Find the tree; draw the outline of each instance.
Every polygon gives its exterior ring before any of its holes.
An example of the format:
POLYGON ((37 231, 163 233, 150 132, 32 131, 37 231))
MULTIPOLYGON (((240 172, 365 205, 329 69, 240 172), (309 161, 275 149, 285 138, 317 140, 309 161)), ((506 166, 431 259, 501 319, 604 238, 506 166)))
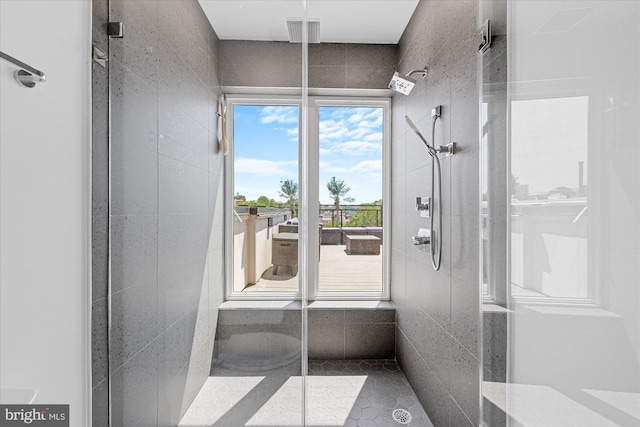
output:
POLYGON ((291 211, 292 217, 295 217, 295 203, 297 196, 298 188, 298 184, 292 180, 288 179, 286 180, 281 180, 279 185, 281 185, 279 194, 281 198, 282 197, 287 198, 289 203, 289 207, 291 211))
POLYGON ((277 207, 278 203, 273 199, 271 199, 266 196, 263 195, 258 198, 256 202, 258 207, 259 206, 272 207, 277 207))
POLYGON ((334 201, 334 206, 336 211, 340 210, 340 202, 342 197, 345 202, 352 202, 356 200, 349 197, 344 197, 350 190, 350 188, 346 186, 343 180, 337 180, 336 177, 332 177, 330 181, 327 184, 327 188, 334 201))
POLYGON ((363 204, 360 209, 356 210, 345 225, 348 227, 376 227, 381 226, 382 212, 382 208, 380 205, 370 204, 363 204))

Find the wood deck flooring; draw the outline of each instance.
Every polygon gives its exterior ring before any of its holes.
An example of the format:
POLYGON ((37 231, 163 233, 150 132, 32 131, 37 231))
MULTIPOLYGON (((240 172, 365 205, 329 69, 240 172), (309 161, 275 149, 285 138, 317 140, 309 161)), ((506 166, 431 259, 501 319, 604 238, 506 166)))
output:
MULTIPOLYGON (((380 255, 349 255, 345 250, 345 245, 322 245, 319 272, 319 287, 321 292, 379 292, 382 288, 382 247, 380 255)), ((260 280, 254 285, 246 287, 242 292, 296 292, 298 285, 298 276, 291 276, 289 270, 281 267, 278 275, 274 277, 272 266, 263 273, 260 280)))

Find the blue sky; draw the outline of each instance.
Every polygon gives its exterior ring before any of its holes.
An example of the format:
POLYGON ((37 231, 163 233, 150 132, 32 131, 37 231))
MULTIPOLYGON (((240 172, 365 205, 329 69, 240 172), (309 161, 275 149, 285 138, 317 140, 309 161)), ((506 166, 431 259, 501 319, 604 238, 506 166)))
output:
MULTIPOLYGON (((263 195, 281 201, 285 200, 278 195, 281 180, 293 179, 298 183, 298 106, 259 106, 235 105, 234 110, 234 148, 235 192, 246 196, 248 200, 254 200, 263 195)), ((332 201, 325 184, 334 176, 351 188, 347 196, 355 198, 355 203, 370 203, 382 198, 382 108, 326 107, 320 107, 319 113, 320 143, 320 202, 331 205, 332 201)))

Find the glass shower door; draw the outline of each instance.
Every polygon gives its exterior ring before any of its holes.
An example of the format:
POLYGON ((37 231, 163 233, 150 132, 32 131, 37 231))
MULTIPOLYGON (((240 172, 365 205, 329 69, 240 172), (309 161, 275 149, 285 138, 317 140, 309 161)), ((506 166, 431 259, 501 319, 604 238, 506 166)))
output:
MULTIPOLYGON (((111 426, 244 425, 303 426, 304 387, 303 300, 280 302, 251 299, 229 302, 225 287, 225 216, 233 215, 224 176, 223 123, 230 113, 221 105, 229 96, 248 93, 261 94, 286 88, 301 100, 304 84, 304 43, 286 42, 286 20, 277 24, 284 29, 285 39, 233 33, 230 16, 257 19, 264 13, 261 2, 226 2, 109 0, 108 22, 123 23, 122 37, 109 38, 109 74, 110 116, 108 170, 109 203, 108 216, 109 228, 108 349, 100 349, 108 364, 109 403, 100 401, 97 410, 108 412, 111 426)), ((303 1, 286 3, 285 16, 304 18, 303 1)), ((265 246, 272 243, 274 227, 268 227, 265 246)), ((265 214, 257 207, 256 217, 265 214)))
POLYGON ((640 181, 637 168, 640 71, 640 7, 637 2, 614 1, 538 2, 513 2, 483 1, 488 16, 500 22, 498 36, 484 58, 484 162, 486 193, 484 280, 486 286, 484 310, 485 373, 483 380, 484 424, 539 426, 570 425, 593 426, 615 425, 628 426, 640 424, 640 334, 638 285, 640 246, 638 209, 640 181), (508 55, 498 62, 498 52, 491 53, 500 43, 503 33, 508 36, 508 55), (496 234, 495 219, 506 211, 507 235, 496 234), (494 181, 495 161, 500 163, 501 181, 494 181), (496 99, 500 100, 499 111, 491 110, 496 99), (505 267, 498 261, 502 255, 508 261, 505 267))

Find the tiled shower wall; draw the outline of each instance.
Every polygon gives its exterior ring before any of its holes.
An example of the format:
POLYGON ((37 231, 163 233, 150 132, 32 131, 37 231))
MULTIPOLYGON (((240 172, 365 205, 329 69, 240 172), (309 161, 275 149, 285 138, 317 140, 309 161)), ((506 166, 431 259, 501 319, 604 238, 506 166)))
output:
POLYGON ((399 43, 399 71, 403 72, 428 66, 430 75, 424 80, 420 80, 409 97, 395 93, 392 104, 392 236, 391 287, 392 299, 397 307, 397 356, 400 364, 435 426, 465 426, 478 425, 479 361, 479 329, 478 244, 478 122, 477 51, 480 42, 476 33, 478 1, 421 1, 399 43), (432 268, 429 254, 412 245, 411 236, 416 235, 419 227, 430 228, 429 218, 420 218, 414 208, 416 197, 429 195, 431 183, 431 160, 425 147, 405 123, 403 117, 408 114, 427 138, 431 141, 431 108, 442 104, 442 115, 436 124, 435 145, 444 145, 455 140, 459 152, 453 157, 442 156, 442 183, 443 241, 442 268, 437 272, 432 268))
POLYGON ((94 306, 93 333, 93 426, 107 426, 109 379, 113 426, 175 426, 209 375, 217 318, 217 308, 222 301, 223 260, 222 157, 217 152, 218 39, 196 0, 182 1, 94 0, 94 44, 106 52, 110 49, 109 72, 94 62, 93 139, 93 287, 94 306), (107 41, 104 31, 107 20, 124 22, 124 38, 107 41), (107 330, 107 273, 111 274, 111 332, 109 341, 107 330), (111 154, 108 145, 108 78, 111 82, 111 154), (107 255, 111 250, 111 266, 108 272, 107 255), (111 188, 111 203, 109 207, 109 184, 111 188), (110 218, 111 232, 106 228, 110 218))
MULTIPOLYGON (((344 88, 373 89, 386 88, 397 62, 397 45, 385 45, 322 43, 309 45, 308 59, 309 63, 308 83, 310 88, 344 88)), ((284 42, 224 40, 220 42, 220 62, 221 84, 225 86, 286 87, 300 87, 302 82, 302 49, 300 44, 284 42)))

